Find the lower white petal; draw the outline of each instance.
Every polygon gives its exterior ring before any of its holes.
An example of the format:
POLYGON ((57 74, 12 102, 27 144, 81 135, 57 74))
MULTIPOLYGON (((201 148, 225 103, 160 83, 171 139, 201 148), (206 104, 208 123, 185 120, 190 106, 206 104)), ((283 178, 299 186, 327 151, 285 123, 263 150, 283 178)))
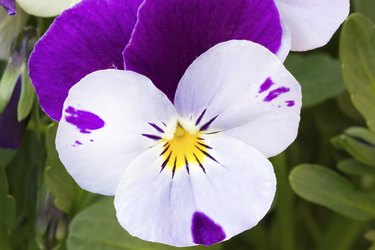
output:
POLYGON ((62 162, 68 171, 80 186, 89 191, 102 194, 113 195, 120 180, 127 166, 133 159, 155 143, 154 138, 162 138, 161 131, 164 125, 175 126, 176 115, 172 105, 166 96, 155 87, 149 79, 133 72, 114 70, 96 71, 84 78, 70 90, 69 95, 64 104, 63 116, 59 124, 56 140, 57 149, 62 162))
POLYGON ((170 167, 162 168, 164 160, 160 155, 162 145, 150 149, 137 158, 128 168, 116 191, 115 202, 118 220, 123 227, 131 234, 142 239, 177 246, 189 246, 198 244, 211 245, 230 238, 254 226, 262 219, 269 209, 274 198, 276 183, 272 165, 266 158, 253 148, 233 138, 220 134, 204 135, 204 143, 211 148, 206 150, 210 157, 204 157, 197 163, 190 162, 186 165, 182 166, 173 174, 170 167))

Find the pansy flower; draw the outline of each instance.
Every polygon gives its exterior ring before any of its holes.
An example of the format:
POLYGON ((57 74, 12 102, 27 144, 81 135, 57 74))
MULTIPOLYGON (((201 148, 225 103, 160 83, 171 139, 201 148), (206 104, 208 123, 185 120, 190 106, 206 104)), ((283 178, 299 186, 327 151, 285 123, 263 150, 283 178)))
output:
POLYGON ((276 181, 272 166, 267 158, 282 152, 296 137, 300 118, 301 92, 299 84, 284 67, 278 57, 261 45, 248 41, 233 40, 218 44, 197 58, 188 68, 179 82, 173 104, 167 95, 155 86, 149 78, 131 71, 111 69, 98 71, 90 74, 72 87, 64 104, 62 118, 59 124, 56 140, 59 156, 68 171, 80 186, 89 191, 106 195, 115 195, 115 206, 119 222, 129 233, 142 239, 176 246, 211 245, 230 238, 256 225, 269 210, 275 194, 276 181))
MULTIPOLYGON (((27 119, 18 122, 17 115, 17 111, 18 103, 20 98, 22 81, 21 77, 15 85, 14 89, 9 101, 6 106, 1 108, 0 113, 0 148, 12 149, 16 149, 20 147, 23 134, 27 124, 27 119)), ((7 13, 4 9, 0 7, 0 60, 7 61, 15 68, 19 68, 23 61, 23 57, 14 52, 13 58, 11 58, 13 43, 21 31, 27 19, 24 13, 20 11, 17 16, 11 16, 7 15, 11 12, 12 5, 5 5, 9 8, 7 13)), ((0 3, 3 4, 7 4, 7 1, 0 3)))
POLYGON ((26 127, 28 119, 26 119, 20 122, 17 118, 17 109, 19 100, 21 93, 21 89, 22 83, 20 78, 17 83, 13 92, 13 94, 6 108, 0 114, 0 148, 4 149, 18 149, 21 145, 22 137, 26 127))
POLYGON ((60 120, 63 104, 70 88, 89 73, 104 69, 124 69, 131 70, 149 77, 159 89, 166 93, 170 100, 173 100, 177 85, 188 66, 200 55, 216 44, 233 39, 248 40, 261 44, 284 60, 292 45, 292 50, 305 50, 314 48, 325 44, 348 14, 350 0, 275 0, 241 0, 237 1, 223 0, 110 0, 84 0, 58 17, 47 32, 38 43, 30 60, 30 76, 37 92, 42 109, 54 120, 60 120))

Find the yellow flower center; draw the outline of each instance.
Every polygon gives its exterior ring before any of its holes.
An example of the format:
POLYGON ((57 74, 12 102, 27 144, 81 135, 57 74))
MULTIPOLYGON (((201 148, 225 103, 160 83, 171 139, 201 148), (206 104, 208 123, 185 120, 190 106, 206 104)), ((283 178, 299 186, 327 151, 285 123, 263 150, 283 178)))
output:
POLYGON ((204 159, 208 154, 207 149, 211 148, 204 143, 204 138, 202 138, 202 133, 198 131, 199 132, 192 133, 183 128, 179 123, 172 139, 168 140, 163 139, 167 142, 163 145, 163 151, 161 155, 164 159, 164 162, 162 166, 162 170, 166 167, 170 168, 173 172, 173 175, 176 170, 182 167, 186 167, 187 171, 189 171, 189 165, 193 164, 197 164, 204 170, 202 163, 204 159))

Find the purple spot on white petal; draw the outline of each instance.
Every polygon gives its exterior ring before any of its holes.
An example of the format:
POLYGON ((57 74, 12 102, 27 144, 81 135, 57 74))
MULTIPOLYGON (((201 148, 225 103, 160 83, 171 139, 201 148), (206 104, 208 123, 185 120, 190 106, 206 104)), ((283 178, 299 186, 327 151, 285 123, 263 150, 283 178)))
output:
POLYGON ((293 107, 295 105, 295 101, 291 100, 287 101, 286 102, 287 106, 289 107, 293 107))
POLYGON ((104 127, 105 123, 100 117, 95 114, 86 111, 80 110, 78 110, 72 107, 68 107, 65 111, 67 113, 65 116, 66 121, 71 124, 75 126, 79 129, 81 133, 88 134, 90 134, 92 130, 96 130, 101 128, 104 127))
POLYGON ((76 145, 82 145, 82 142, 81 142, 77 140, 75 142, 76 145))
POLYGON ((271 86, 275 84, 274 83, 271 78, 267 78, 266 80, 260 87, 259 93, 262 93, 270 89, 271 86))
POLYGON ((90 139, 90 142, 94 142, 94 140, 92 139, 90 139))
POLYGON ((270 102, 277 98, 281 95, 290 91, 290 89, 286 87, 281 87, 279 88, 278 88, 270 92, 269 93, 264 99, 264 101, 269 102, 270 102))
POLYGON ((210 218, 208 216, 201 212, 198 211, 193 214, 191 230, 192 231, 193 243, 209 246, 224 240, 226 237, 225 233, 223 229, 220 225, 216 223, 210 218))

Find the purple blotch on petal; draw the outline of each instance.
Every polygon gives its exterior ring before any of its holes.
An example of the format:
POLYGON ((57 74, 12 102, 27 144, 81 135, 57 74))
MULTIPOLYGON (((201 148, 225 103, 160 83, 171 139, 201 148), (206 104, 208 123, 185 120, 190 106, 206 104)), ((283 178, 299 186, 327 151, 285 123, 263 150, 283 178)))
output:
POLYGON ((282 94, 286 93, 290 91, 290 88, 285 87, 281 87, 279 88, 278 88, 270 92, 264 99, 264 101, 269 102, 270 102, 277 98, 282 94))
POLYGON ((266 80, 260 87, 259 93, 262 93, 270 89, 271 86, 275 84, 274 83, 271 78, 267 78, 266 80))
POLYGON ((90 112, 81 110, 78 110, 72 107, 68 107, 65 111, 66 113, 65 118, 67 122, 71 124, 76 126, 80 131, 82 133, 86 134, 90 134, 92 130, 97 130, 103 127, 104 127, 105 123, 99 116, 90 112))
POLYGON ((81 142, 77 140, 75 142, 76 145, 82 145, 82 142, 81 142))
POLYGON ((295 101, 291 100, 287 101, 286 102, 287 106, 289 107, 293 107, 295 105, 295 101))
POLYGON ((225 233, 223 229, 220 225, 216 223, 210 218, 208 216, 201 212, 198 211, 193 214, 191 230, 192 231, 193 243, 209 246, 224 240, 226 237, 225 233))

